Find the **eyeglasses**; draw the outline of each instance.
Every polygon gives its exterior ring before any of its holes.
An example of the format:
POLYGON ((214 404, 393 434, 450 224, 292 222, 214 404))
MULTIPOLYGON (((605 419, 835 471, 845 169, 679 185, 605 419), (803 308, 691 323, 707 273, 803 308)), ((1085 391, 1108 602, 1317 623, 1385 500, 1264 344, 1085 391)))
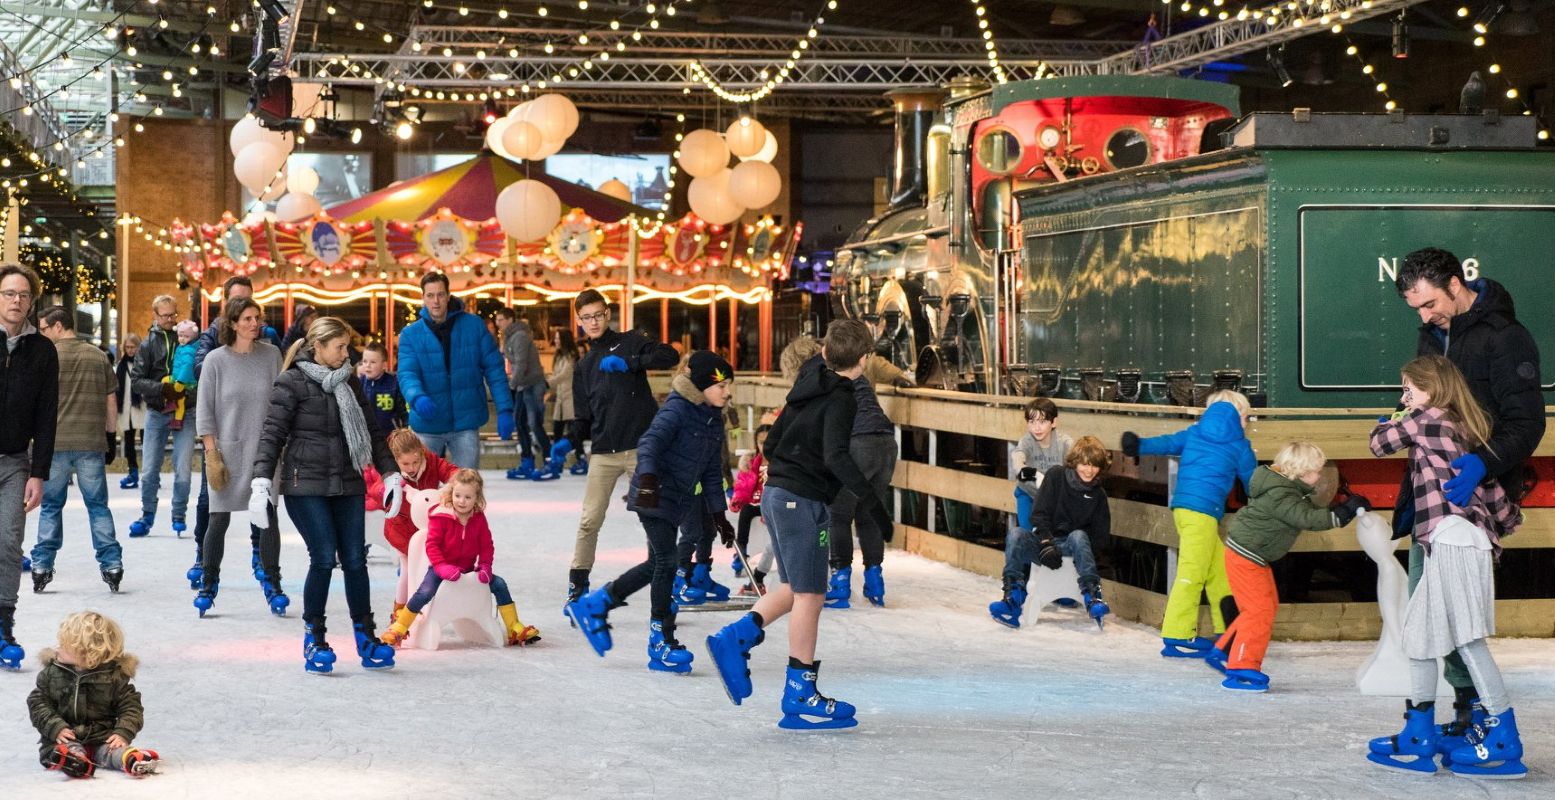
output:
POLYGON ((0 297, 11 302, 30 302, 33 297, 31 291, 9 290, 0 291, 0 297))
POLYGON ((578 319, 584 323, 599 323, 607 321, 610 316, 610 312, 607 311, 590 314, 579 314, 578 319))
POLYGON ((174 311, 164 313, 154 312, 155 319, 171 319, 177 316, 176 308, 174 311))

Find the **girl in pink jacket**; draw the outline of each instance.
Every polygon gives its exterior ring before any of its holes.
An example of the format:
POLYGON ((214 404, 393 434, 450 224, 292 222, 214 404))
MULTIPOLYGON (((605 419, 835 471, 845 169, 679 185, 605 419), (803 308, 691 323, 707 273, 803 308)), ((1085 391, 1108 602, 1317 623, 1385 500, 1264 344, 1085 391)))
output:
POLYGON ((442 503, 430 510, 426 551, 431 565, 419 587, 381 638, 387 643, 397 644, 405 638, 416 616, 434 596, 443 581, 457 581, 472 572, 476 580, 489 586, 499 605, 498 610, 503 620, 508 645, 526 645, 540 641, 538 629, 520 622, 512 597, 504 580, 492 572, 494 548, 490 529, 484 511, 483 479, 478 471, 460 468, 442 489, 442 503))

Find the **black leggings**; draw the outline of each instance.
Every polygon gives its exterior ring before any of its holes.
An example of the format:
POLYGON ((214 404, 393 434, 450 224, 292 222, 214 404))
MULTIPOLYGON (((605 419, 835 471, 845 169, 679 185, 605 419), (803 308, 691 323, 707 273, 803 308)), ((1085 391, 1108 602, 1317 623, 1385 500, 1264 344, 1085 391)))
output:
POLYGON ((644 586, 650 586, 651 618, 662 622, 671 620, 671 596, 675 571, 676 527, 672 522, 638 513, 648 540, 649 558, 628 570, 609 585, 609 595, 613 606, 618 605, 644 586))
POLYGON ((137 430, 130 426, 123 434, 122 446, 129 473, 139 475, 139 447, 137 443, 137 430))
POLYGON ((736 534, 736 540, 739 550, 749 556, 748 545, 752 523, 760 517, 759 503, 751 503, 742 508, 739 515, 736 534))
MULTIPOLYGON (((205 532, 202 559, 204 578, 207 584, 219 580, 222 560, 224 555, 225 536, 228 530, 233 512, 210 512, 208 526, 205 532)), ((250 544, 259 548, 262 567, 271 581, 276 582, 279 577, 279 540, 277 510, 272 504, 269 511, 269 527, 263 531, 250 525, 250 544)))
POLYGON ((687 569, 688 577, 692 563, 710 564, 715 533, 706 523, 706 517, 694 515, 681 524, 681 533, 677 547, 677 564, 687 569))

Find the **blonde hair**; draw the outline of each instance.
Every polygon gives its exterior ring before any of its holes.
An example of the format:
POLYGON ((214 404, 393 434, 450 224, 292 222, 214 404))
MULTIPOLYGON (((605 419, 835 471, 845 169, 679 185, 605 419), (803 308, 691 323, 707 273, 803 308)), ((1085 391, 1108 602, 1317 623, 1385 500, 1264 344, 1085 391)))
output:
POLYGON ((1098 438, 1086 434, 1074 442, 1065 458, 1065 465, 1072 468, 1082 465, 1094 466, 1104 472, 1111 466, 1111 453, 1098 438))
POLYGON ((441 489, 440 494, 442 504, 452 506, 452 491, 455 484, 466 484, 474 487, 476 495, 476 511, 483 511, 486 507, 486 499, 484 495, 484 482, 480 473, 474 469, 462 468, 457 471, 441 489))
POLYGON ((164 305, 172 305, 176 308, 176 300, 170 295, 163 294, 155 297, 152 301, 150 307, 154 310, 158 307, 164 305))
POLYGON ((1295 441, 1289 443, 1276 453, 1271 468, 1288 478, 1297 479, 1306 473, 1321 470, 1327 462, 1327 457, 1319 447, 1308 441, 1295 441))
POLYGON ((1204 402, 1206 408, 1218 402, 1227 402, 1233 405, 1242 416, 1250 413, 1252 407, 1247 397, 1240 392, 1232 390, 1220 390, 1209 395, 1204 402))
POLYGON ((125 661, 129 671, 133 671, 134 657, 124 653, 124 635, 120 626, 107 616, 95 611, 81 611, 66 617, 59 627, 57 636, 60 647, 69 650, 82 660, 77 666, 87 669, 93 669, 110 662, 125 661))
POLYGON ((791 382, 797 378, 800 368, 813 357, 821 353, 822 343, 814 337, 807 334, 798 337, 788 344, 780 355, 780 368, 783 378, 791 382))
POLYGON ((424 443, 415 432, 408 428, 395 428, 386 438, 389 449, 393 455, 408 455, 425 451, 424 443))
POLYGON ((1430 396, 1430 407, 1441 409, 1454 425, 1459 444, 1468 450, 1487 445, 1494 426, 1489 416, 1474 397, 1458 367, 1445 357, 1438 355, 1416 357, 1401 369, 1401 375, 1430 396))
POLYGON ((309 324, 306 335, 293 344, 286 354, 282 370, 288 369, 294 362, 298 354, 305 348, 311 351, 320 343, 330 341, 343 336, 348 337, 355 335, 353 328, 347 322, 335 317, 321 316, 309 324))

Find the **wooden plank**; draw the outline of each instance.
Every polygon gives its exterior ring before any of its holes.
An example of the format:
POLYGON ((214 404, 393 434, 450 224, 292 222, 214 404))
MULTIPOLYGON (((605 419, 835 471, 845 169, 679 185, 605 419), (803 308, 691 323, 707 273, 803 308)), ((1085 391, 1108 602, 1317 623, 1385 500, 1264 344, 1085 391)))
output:
POLYGON ((1014 483, 1008 480, 909 461, 898 461, 891 481, 894 487, 1013 513, 1015 512, 1014 483))

